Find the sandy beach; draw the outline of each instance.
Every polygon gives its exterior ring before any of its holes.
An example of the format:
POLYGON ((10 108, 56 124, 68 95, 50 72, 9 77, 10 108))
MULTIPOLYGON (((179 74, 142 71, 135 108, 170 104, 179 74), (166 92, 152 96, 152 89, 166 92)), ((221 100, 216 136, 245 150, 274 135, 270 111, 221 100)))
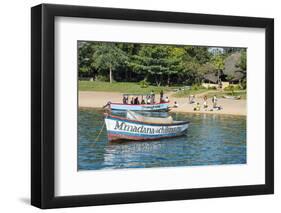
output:
MULTIPOLYGON (((171 108, 175 100, 179 104, 179 108, 172 108, 171 112, 194 113, 205 113, 218 114, 239 115, 246 116, 246 111, 247 109, 246 104, 246 100, 235 100, 219 98, 218 101, 218 105, 223 107, 223 109, 219 111, 215 111, 203 110, 202 107, 203 102, 203 98, 199 95, 195 98, 195 102, 199 102, 201 105, 201 111, 194 111, 193 109, 195 105, 188 103, 188 98, 180 98, 172 97, 172 94, 167 94, 170 98, 171 108)), ((115 102, 122 102, 122 93, 106 92, 83 91, 79 91, 79 107, 90 108, 100 108, 105 105, 108 101, 115 102)), ((213 106, 210 98, 207 102, 208 106, 213 106)), ((159 95, 156 95, 156 100, 159 100, 159 95)))

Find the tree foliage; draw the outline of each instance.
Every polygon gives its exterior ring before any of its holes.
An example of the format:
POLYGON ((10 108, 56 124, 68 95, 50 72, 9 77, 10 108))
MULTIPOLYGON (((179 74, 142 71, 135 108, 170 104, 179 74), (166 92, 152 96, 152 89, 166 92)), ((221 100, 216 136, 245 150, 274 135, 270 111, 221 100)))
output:
POLYGON ((127 56, 125 52, 119 48, 113 43, 102 43, 99 45, 94 46, 94 54, 92 54, 92 67, 96 68, 98 70, 109 70, 109 77, 111 83, 113 81, 113 77, 112 72, 114 70, 123 63, 125 63, 127 59, 127 56))
POLYGON ((242 69, 240 70, 246 71, 247 69, 247 65, 246 54, 246 50, 242 50, 241 53, 240 62, 238 66, 242 69))
POLYGON ((201 82, 206 74, 211 73, 216 73, 219 71, 223 71, 224 67, 225 58, 232 53, 241 51, 241 57, 239 65, 241 69, 246 70, 246 50, 239 48, 219 48, 219 51, 214 51, 214 48, 194 46, 165 45, 151 44, 108 43, 108 42, 78 42, 78 69, 80 77, 92 77, 96 79, 104 79, 112 82, 114 79, 118 81, 137 82, 144 81, 150 84, 157 85, 165 85, 188 84, 190 85, 201 82))

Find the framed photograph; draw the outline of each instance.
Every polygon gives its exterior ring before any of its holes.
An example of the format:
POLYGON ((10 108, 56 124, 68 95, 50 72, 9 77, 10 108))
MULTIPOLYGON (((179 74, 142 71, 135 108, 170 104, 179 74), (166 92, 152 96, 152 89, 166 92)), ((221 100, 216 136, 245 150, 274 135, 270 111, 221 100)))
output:
POLYGON ((42 4, 31 8, 31 77, 31 115, 32 127, 31 142, 31 204, 40 208, 52 208, 145 202, 269 194, 274 193, 274 20, 269 18, 244 17, 140 10, 42 4))

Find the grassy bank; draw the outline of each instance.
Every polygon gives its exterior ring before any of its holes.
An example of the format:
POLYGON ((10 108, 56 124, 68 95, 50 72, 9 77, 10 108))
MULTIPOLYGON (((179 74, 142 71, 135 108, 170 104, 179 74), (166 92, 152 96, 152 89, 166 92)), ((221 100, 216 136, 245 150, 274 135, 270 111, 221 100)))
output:
MULTIPOLYGON (((149 93, 153 90, 157 95, 162 89, 165 93, 174 91, 181 87, 175 87, 153 86, 149 85, 147 88, 142 88, 141 85, 135 82, 113 82, 113 83, 97 81, 79 81, 79 91, 90 91, 107 92, 130 93, 149 93)), ((202 87, 193 86, 189 89, 185 88, 186 89, 174 92, 172 96, 178 98, 184 98, 190 95, 207 95, 209 99, 209 97, 216 95, 219 99, 220 98, 226 95, 229 96, 241 96, 241 99, 246 99, 246 90, 234 90, 234 92, 230 91, 223 91, 211 89, 207 89, 202 87)))
POLYGON ((242 100, 243 99, 247 99, 247 95, 246 90, 241 90, 230 92, 232 91, 227 91, 213 90, 203 89, 200 89, 196 90, 189 90, 181 91, 177 93, 173 94, 173 97, 182 98, 188 97, 190 95, 199 95, 203 97, 205 95, 209 98, 213 97, 215 94, 218 98, 222 98, 225 96, 240 96, 242 100))
POLYGON ((153 90, 155 93, 159 93, 162 89, 165 92, 171 91, 174 87, 153 86, 149 85, 148 87, 144 88, 141 87, 138 83, 132 82, 112 82, 114 83, 95 81, 79 81, 79 91, 96 91, 111 92, 130 93, 149 93, 153 90))
POLYGON ((228 91, 224 91, 216 92, 218 91, 211 92, 206 95, 209 97, 211 97, 215 95, 219 98, 222 98, 224 96, 240 96, 242 100, 243 99, 247 99, 247 95, 246 90, 238 90, 236 91, 232 91, 234 92, 228 91))
POLYGON ((188 97, 190 95, 195 95, 207 92, 208 90, 209 89, 205 89, 201 88, 203 89, 192 89, 180 91, 174 94, 173 93, 173 97, 182 98, 188 97))

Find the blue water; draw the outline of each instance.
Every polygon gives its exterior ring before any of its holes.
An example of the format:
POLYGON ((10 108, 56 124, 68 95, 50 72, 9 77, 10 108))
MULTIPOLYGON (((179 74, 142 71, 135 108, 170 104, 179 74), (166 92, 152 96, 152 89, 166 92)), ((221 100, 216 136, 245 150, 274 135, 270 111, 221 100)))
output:
MULTIPOLYGON (((187 120, 191 121, 187 134, 183 136, 175 138, 156 140, 158 141, 136 142, 108 143, 105 125, 99 137, 97 136, 102 128, 104 122, 103 111, 92 109, 79 109, 79 130, 78 153, 78 170, 85 170, 113 169, 132 168, 170 167, 183 166, 221 165, 226 164, 246 164, 246 117, 242 116, 237 116, 202 114, 182 114, 170 113, 175 120, 187 120)), ((166 116, 166 113, 154 113, 149 116, 166 116)))

